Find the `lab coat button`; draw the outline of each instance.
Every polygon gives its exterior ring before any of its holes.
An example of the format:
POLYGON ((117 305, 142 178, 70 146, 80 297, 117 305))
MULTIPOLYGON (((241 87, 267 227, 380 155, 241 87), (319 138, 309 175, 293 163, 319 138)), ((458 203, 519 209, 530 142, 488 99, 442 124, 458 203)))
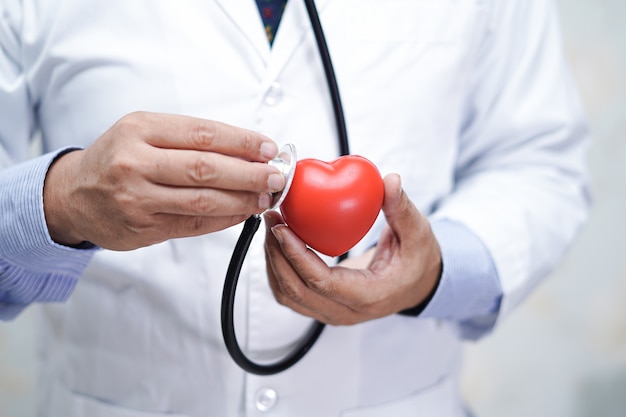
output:
POLYGON ((283 93, 282 88, 280 84, 274 81, 271 85, 265 96, 264 103, 269 106, 273 106, 277 104, 281 101, 283 97, 283 93))
POLYGON ((278 396, 277 392, 273 389, 269 388, 263 388, 256 392, 255 399, 255 405, 258 410, 263 412, 268 411, 276 405, 278 401, 278 396))

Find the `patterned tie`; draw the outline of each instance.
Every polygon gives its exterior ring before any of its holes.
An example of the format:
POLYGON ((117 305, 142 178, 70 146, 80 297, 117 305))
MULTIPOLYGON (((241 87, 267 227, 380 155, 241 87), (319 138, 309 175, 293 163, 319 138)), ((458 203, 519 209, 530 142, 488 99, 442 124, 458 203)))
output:
POLYGON ((287 0, 256 0, 265 28, 270 45, 273 45, 274 38, 284 10, 287 0))

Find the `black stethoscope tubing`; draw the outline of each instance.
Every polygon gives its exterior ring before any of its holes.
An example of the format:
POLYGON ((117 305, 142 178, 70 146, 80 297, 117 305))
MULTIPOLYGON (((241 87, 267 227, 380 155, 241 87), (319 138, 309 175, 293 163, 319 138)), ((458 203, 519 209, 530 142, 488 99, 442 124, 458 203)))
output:
MULTIPOLYGON (((256 215, 247 219, 232 255, 227 272, 222 295, 221 315, 223 336, 226 347, 231 357, 243 370, 256 375, 272 375, 283 371, 289 368, 299 361, 309 351, 323 331, 325 324, 315 320, 301 340, 291 353, 277 362, 269 364, 259 364, 249 359, 240 347, 235 334, 234 323, 234 303, 237 284, 244 260, 252 240, 260 225, 261 217, 256 215)), ((345 119, 336 78, 330 55, 317 10, 313 0, 304 0, 321 58, 332 102, 337 131, 340 155, 349 155, 349 146, 345 119)), ((346 253, 339 258, 340 261, 346 258, 346 253)))
POLYGON ((350 154, 349 146, 346 123, 338 86, 327 43, 323 31, 317 10, 313 0, 304 0, 316 40, 320 56, 321 57, 333 107, 334 115, 338 136, 338 141, 340 148, 340 152, 341 156, 350 154))

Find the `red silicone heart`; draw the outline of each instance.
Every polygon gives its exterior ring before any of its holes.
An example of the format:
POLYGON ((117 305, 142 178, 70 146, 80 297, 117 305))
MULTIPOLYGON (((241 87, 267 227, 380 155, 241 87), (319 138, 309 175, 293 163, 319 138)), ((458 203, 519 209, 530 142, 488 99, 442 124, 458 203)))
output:
POLYGON ((375 165, 365 158, 349 154, 329 163, 313 159, 304 159, 297 162, 295 173, 291 187, 280 209, 283 217, 291 230, 302 240, 312 248, 326 255, 337 256, 349 251, 355 244, 359 242, 372 226, 382 206, 384 195, 384 184, 379 172, 375 165))

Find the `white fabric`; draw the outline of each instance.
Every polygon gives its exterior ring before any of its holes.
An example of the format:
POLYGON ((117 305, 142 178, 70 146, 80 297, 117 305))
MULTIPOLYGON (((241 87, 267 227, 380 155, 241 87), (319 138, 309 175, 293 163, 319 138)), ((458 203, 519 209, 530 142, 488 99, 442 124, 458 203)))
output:
MULTIPOLYGON (((426 214, 463 223, 483 241, 493 256, 504 293, 500 317, 514 307, 559 260, 586 215, 584 156, 587 135, 579 104, 564 64, 553 8, 548 0, 384 0, 318 0, 318 5, 333 59, 345 107, 352 152, 370 158, 383 173, 399 172, 407 192, 426 214)), ((171 241, 134 252, 98 252, 67 304, 45 307, 41 415, 70 417, 207 416, 415 416, 454 417, 463 415, 455 385, 460 349, 458 325, 452 320, 395 316, 345 328, 328 328, 304 360, 288 372, 269 377, 245 376, 228 357, 222 341, 218 311, 224 274, 239 228, 209 236, 171 241), (266 386, 279 394, 275 406, 265 413, 255 408, 255 395, 266 386)), ((137 110, 179 113, 213 119, 264 132, 279 143, 295 143, 299 156, 331 160, 338 154, 334 123, 326 83, 304 6, 299 0, 289 1, 271 51, 256 8, 251 0, 178 1, 156 0, 3 0, 0 4, 0 109, 0 161, 5 165, 28 159, 28 139, 39 122, 45 152, 68 146, 87 146, 124 114, 137 110)), ((276 304, 267 285, 260 235, 252 246, 242 274, 237 303, 237 334, 248 351, 263 357, 286 350, 310 322, 276 304)), ((354 252, 373 245, 382 226, 380 221, 354 252)))

